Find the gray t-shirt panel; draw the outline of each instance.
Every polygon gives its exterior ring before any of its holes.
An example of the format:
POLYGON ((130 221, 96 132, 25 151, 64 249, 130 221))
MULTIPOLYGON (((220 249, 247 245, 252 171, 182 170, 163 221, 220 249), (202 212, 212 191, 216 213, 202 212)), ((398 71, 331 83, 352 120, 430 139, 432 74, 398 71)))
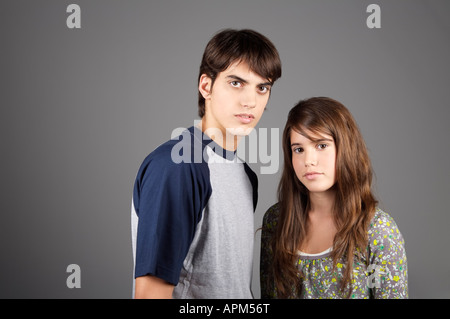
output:
POLYGON ((253 187, 245 171, 244 164, 237 160, 229 161, 207 148, 208 162, 212 192, 208 203, 203 212, 202 220, 198 224, 194 238, 184 262, 179 281, 173 293, 173 298, 252 298, 251 285, 254 235, 254 216, 253 187))

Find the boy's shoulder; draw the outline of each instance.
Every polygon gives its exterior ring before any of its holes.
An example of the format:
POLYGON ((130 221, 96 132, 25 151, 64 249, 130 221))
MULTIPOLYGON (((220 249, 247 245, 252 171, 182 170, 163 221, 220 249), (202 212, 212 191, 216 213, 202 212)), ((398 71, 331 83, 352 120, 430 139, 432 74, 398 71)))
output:
POLYGON ((168 167, 172 169, 186 168, 190 166, 189 164, 198 164, 202 162, 193 157, 195 147, 199 148, 203 147, 201 142, 196 142, 194 135, 194 127, 191 127, 186 129, 177 136, 174 137, 161 144, 148 154, 142 163, 142 166, 146 166, 151 163, 154 165, 159 165, 163 167, 168 167))

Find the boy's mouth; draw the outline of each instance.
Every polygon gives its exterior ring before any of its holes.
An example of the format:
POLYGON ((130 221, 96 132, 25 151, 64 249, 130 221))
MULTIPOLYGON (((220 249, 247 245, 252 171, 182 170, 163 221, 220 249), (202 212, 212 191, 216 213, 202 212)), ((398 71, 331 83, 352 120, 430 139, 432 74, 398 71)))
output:
POLYGON ((239 113, 241 114, 236 114, 235 117, 240 121, 245 124, 248 124, 254 120, 254 116, 251 114, 243 113, 239 113))

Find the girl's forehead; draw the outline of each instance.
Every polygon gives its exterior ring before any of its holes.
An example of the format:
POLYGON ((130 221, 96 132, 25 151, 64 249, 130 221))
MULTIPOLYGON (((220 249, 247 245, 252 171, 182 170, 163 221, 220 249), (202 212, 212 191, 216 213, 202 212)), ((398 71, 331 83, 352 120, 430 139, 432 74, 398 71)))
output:
POLYGON ((313 142, 325 140, 329 140, 334 141, 334 138, 329 134, 328 133, 319 131, 302 128, 299 129, 293 128, 290 133, 290 137, 292 141, 292 139, 301 140, 308 140, 313 142))

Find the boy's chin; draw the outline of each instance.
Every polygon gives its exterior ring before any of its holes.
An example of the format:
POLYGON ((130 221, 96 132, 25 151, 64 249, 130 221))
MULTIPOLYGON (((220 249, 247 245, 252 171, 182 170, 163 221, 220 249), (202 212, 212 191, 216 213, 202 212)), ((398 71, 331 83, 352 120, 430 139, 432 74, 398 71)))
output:
POLYGON ((246 136, 250 134, 254 128, 252 127, 238 127, 234 128, 227 128, 227 133, 236 136, 246 136))

